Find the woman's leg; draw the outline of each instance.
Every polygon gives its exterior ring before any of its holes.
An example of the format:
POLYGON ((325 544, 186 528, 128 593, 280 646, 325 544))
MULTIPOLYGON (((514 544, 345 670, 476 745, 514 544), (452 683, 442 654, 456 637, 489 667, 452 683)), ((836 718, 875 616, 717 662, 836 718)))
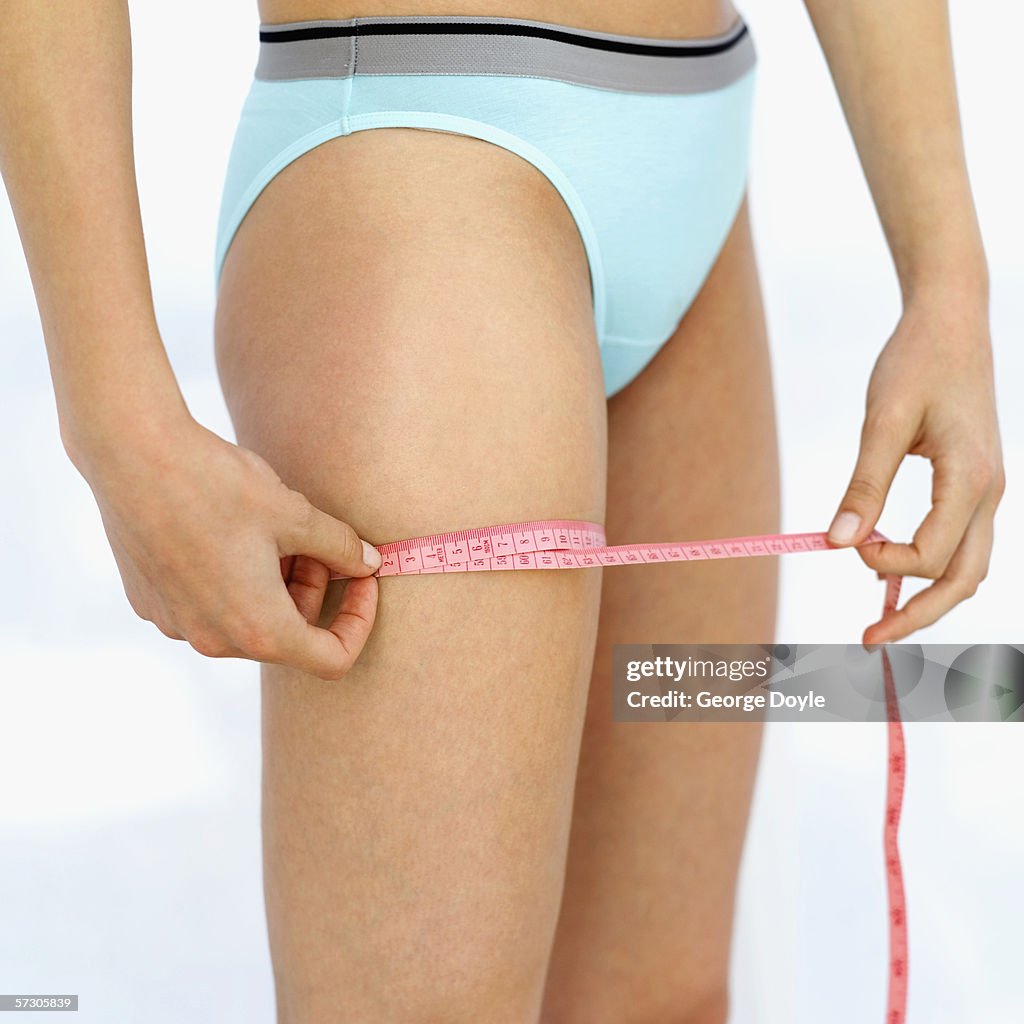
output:
MULTIPOLYGON (((484 141, 443 133, 389 128, 362 132, 323 145, 287 167, 263 193, 239 231, 225 266, 217 318, 218 365, 239 442, 260 452, 290 485, 376 543, 415 535, 536 518, 605 519, 606 418, 584 250, 570 213, 546 178, 522 159, 484 141)), ((382 579, 375 630, 353 671, 332 684, 276 667, 263 666, 263 812, 266 903, 279 1010, 282 1024, 526 1022, 536 1019, 562 889, 575 771, 597 625, 601 569, 476 573, 382 579)), ((334 583, 324 609, 336 608, 340 584, 334 583)))
MULTIPOLYGON (((759 750, 758 724, 611 723, 610 674, 612 643, 768 643, 774 638, 777 559, 742 559, 608 569, 604 579, 594 673, 581 754, 565 893, 542 1018, 548 1024, 718 1024, 726 1020, 728 962, 736 877, 759 750)), ((730 236, 703 289, 676 332, 646 371, 609 403, 609 480, 607 530, 611 542, 701 539, 778 531, 779 489, 773 401, 765 325, 745 202, 730 236)))

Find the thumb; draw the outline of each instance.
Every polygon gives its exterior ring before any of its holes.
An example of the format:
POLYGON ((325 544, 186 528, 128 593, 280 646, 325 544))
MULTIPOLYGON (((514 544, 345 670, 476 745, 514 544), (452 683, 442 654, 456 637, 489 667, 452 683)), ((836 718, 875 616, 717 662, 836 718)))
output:
POLYGON ((862 431, 860 452, 848 487, 828 532, 828 540, 835 545, 844 546, 857 544, 873 530, 881 514, 885 500, 897 471, 907 450, 909 438, 901 427, 893 421, 870 416, 865 421, 862 431))
POLYGON ((338 573, 351 577, 362 577, 373 573, 381 566, 382 557, 371 544, 360 539, 354 529, 346 523, 307 503, 304 512, 300 512, 283 539, 290 549, 285 554, 300 554, 310 556, 338 573))

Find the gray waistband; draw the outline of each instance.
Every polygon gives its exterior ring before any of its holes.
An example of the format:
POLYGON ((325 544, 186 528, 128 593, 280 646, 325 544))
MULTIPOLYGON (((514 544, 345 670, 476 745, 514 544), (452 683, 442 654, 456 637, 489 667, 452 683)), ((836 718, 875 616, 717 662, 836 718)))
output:
POLYGON ((663 93, 690 93, 717 89, 737 79, 756 63, 756 53, 750 32, 741 17, 724 33, 687 39, 666 39, 605 33, 537 21, 498 17, 385 16, 261 25, 256 79, 271 80, 405 74, 500 75, 542 77, 615 90, 663 93))

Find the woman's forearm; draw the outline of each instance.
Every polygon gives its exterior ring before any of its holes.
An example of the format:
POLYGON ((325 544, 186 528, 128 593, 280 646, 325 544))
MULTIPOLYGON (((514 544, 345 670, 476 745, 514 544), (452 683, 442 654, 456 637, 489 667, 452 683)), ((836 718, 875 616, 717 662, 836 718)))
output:
POLYGON ((136 186, 131 119, 131 46, 127 4, 122 0, 97 0, 72 4, 47 0, 7 0, 0 23, 0 166, 26 255, 46 341, 64 442, 72 458, 113 444, 128 423, 139 431, 186 410, 156 326, 136 186))
POLYGON ((905 0, 898 4, 881 4, 868 0, 804 0, 828 62, 894 261, 905 300, 916 295, 958 293, 985 306, 988 299, 988 273, 966 168, 953 67, 948 11, 946 0, 905 0))

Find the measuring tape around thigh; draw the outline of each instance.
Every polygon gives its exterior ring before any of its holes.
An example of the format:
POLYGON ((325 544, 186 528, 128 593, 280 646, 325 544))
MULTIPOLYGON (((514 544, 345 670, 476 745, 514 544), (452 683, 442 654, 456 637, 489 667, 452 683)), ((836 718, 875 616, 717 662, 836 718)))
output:
MULTIPOLYGON (((492 526, 400 540, 375 546, 383 558, 377 577, 437 573, 537 569, 571 569, 773 555, 826 550, 844 550, 828 545, 826 532, 747 536, 712 540, 607 546, 604 528, 599 523, 571 520, 542 520, 492 526)), ((905 1021, 909 964, 906 903, 898 844, 898 833, 905 783, 906 760, 904 739, 890 661, 884 645, 882 655, 887 710, 888 758, 883 845, 887 886, 889 933, 889 967, 886 1024, 901 1024, 905 1021)), ((886 584, 883 614, 896 610, 902 579, 897 575, 883 576, 886 584)), ((889 539, 875 529, 861 545, 889 539)), ((331 579, 345 578, 333 572, 331 579)))

